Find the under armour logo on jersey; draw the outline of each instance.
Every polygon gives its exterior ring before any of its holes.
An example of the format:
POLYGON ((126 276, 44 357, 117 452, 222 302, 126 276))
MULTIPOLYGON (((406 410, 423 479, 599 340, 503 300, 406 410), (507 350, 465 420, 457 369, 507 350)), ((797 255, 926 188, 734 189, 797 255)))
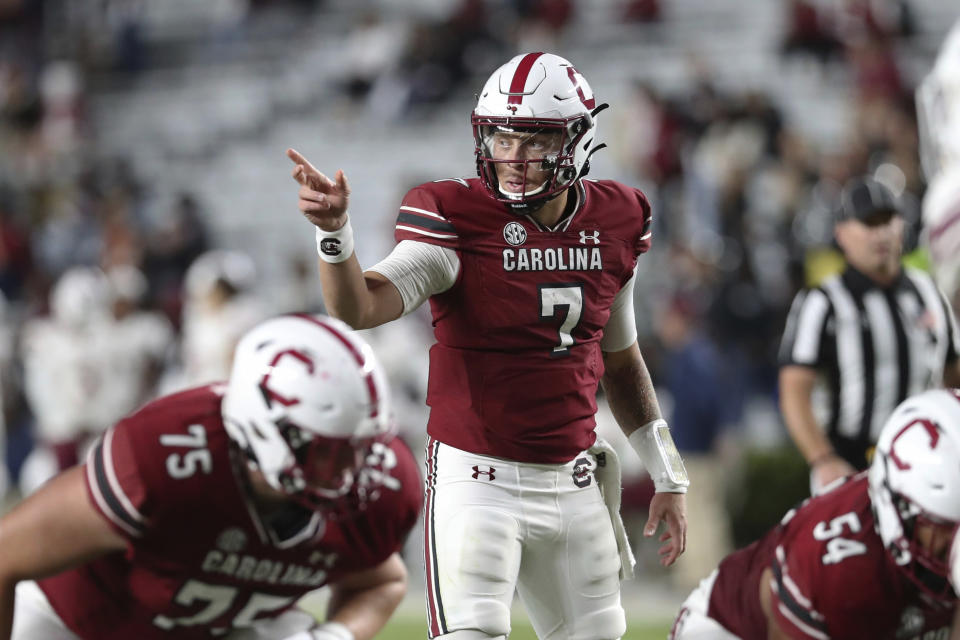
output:
POLYGON ((515 246, 523 244, 527 238, 527 232, 523 225, 517 222, 510 222, 504 227, 503 234, 504 238, 510 245, 515 246))
POLYGON ((495 468, 488 466, 486 470, 482 470, 476 465, 472 466, 473 472, 472 477, 477 480, 482 475, 486 476, 487 480, 491 481, 495 480, 495 468))
POLYGON ((599 244, 599 230, 594 230, 589 235, 586 231, 582 230, 579 232, 580 238, 579 242, 582 244, 586 244, 589 239, 591 241, 595 244, 599 244))

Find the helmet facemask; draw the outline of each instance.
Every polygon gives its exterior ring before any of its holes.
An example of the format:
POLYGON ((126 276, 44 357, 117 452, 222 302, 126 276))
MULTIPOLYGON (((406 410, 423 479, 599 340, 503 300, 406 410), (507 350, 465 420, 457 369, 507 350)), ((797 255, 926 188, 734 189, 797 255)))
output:
POLYGON ((490 194, 497 200, 507 205, 516 212, 526 214, 534 211, 572 185, 586 172, 586 164, 579 173, 575 164, 575 152, 590 128, 585 116, 557 119, 481 116, 474 114, 472 120, 478 173, 490 194), (515 177, 508 185, 502 181, 515 177))
POLYGON ((329 507, 331 503, 348 494, 354 487, 355 482, 360 473, 374 438, 332 438, 313 434, 286 420, 279 427, 280 433, 292 452, 293 459, 278 475, 279 482, 284 492, 305 506, 312 509, 329 507))
POLYGON ((891 496, 902 527, 902 535, 891 547, 891 553, 907 579, 921 592, 936 602, 949 603, 955 601, 957 597, 949 581, 950 570, 949 559, 950 543, 958 528, 958 523, 926 513, 919 506, 903 495, 891 492, 891 496))

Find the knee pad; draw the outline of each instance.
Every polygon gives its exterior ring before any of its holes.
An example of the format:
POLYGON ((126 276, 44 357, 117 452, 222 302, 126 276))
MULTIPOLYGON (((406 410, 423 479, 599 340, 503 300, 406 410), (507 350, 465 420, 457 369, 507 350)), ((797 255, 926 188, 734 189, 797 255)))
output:
POLYGON ((619 592, 620 586, 619 574, 620 566, 620 557, 609 513, 604 509, 599 509, 595 512, 586 513, 574 519, 568 530, 567 548, 571 585, 580 595, 588 597, 598 597, 609 596, 619 592))
POLYGON ((513 517, 499 510, 481 507, 467 507, 452 515, 444 528, 440 569, 440 588, 447 625, 452 629, 475 630, 484 638, 506 636, 510 630, 510 609, 520 564, 519 525, 513 517))
POLYGON ((626 623, 624 609, 618 604, 585 616, 574 622, 574 630, 571 637, 575 640, 619 640, 626 632, 626 623))

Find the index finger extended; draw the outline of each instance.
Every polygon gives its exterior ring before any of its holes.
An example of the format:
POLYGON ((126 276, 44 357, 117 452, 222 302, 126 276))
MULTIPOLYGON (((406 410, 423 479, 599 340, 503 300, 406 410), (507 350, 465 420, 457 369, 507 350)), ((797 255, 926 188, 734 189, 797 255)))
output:
POLYGON ((316 175, 320 175, 320 173, 304 156, 294 149, 288 148, 286 152, 287 157, 296 164, 305 166, 306 171, 316 175))

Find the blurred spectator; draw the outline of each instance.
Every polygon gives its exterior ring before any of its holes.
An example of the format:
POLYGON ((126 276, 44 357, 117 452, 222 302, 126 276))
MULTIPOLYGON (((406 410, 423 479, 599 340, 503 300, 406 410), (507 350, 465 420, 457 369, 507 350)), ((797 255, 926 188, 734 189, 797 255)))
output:
POLYGON ((162 309, 176 326, 180 324, 182 303, 181 290, 187 270, 196 259, 210 248, 210 242, 200 206, 194 196, 188 193, 179 193, 173 206, 162 218, 148 240, 143 263, 143 270, 154 296, 153 306, 162 309))
POLYGON ((146 0, 111 0, 106 7, 106 13, 107 23, 111 26, 114 35, 113 48, 113 56, 114 64, 118 70, 127 74, 134 75, 144 70, 147 63, 147 45, 145 38, 143 21, 146 8, 146 0))
POLYGON ((106 270, 122 266, 134 267, 142 263, 144 249, 140 231, 137 227, 132 210, 133 204, 130 195, 118 189, 104 196, 100 204, 100 227, 103 240, 99 264, 106 270))
POLYGON ((906 0, 839 0, 837 10, 836 31, 841 40, 849 45, 860 40, 875 38, 890 40, 912 36, 915 28, 912 9, 906 0))
POLYGON ((699 489, 688 496, 688 550, 678 561, 670 577, 674 584, 686 590, 696 586, 732 548, 729 522, 726 513, 726 487, 723 479, 731 475, 725 470, 726 462, 720 453, 720 440, 725 428, 736 421, 736 400, 729 392, 727 381, 730 372, 718 348, 699 326, 701 310, 697 309, 695 300, 677 294, 665 307, 656 322, 665 351, 662 364, 661 385, 672 398, 672 411, 667 415, 677 446, 683 457, 690 479, 699 489))
POLYGON ((32 268, 32 263, 30 239, 27 232, 22 223, 15 215, 12 200, 12 195, 0 189, 0 289, 7 300, 15 300, 20 298, 32 268))
POLYGON ((15 359, 16 355, 16 341, 15 323, 7 299, 0 292, 0 510, 13 481, 7 465, 7 439, 10 428, 10 418, 14 412, 16 401, 15 395, 17 388, 15 359))
POLYGON ((77 267, 69 270, 58 280, 50 295, 51 316, 31 319, 25 323, 21 348, 24 368, 25 395, 35 418, 35 432, 38 445, 25 464, 20 487, 27 494, 58 472, 76 464, 89 440, 109 426, 101 413, 101 400, 109 393, 106 355, 113 337, 109 327, 108 286, 103 273, 94 268, 77 267))
POLYGON ((396 65, 403 46, 405 30, 401 22, 385 22, 378 10, 370 9, 361 13, 356 25, 346 38, 343 55, 343 73, 342 82, 345 93, 352 101, 357 102, 364 100, 380 77, 396 65))
POLYGON ((299 254, 293 254, 286 263, 287 269, 285 275, 282 279, 282 283, 274 292, 275 301, 274 305, 275 311, 289 313, 323 313, 324 307, 316 270, 315 262, 312 256, 299 254))
POLYGON ((842 54, 842 44, 836 36, 830 16, 825 14, 821 8, 811 0, 790 0, 786 22, 787 29, 781 47, 783 55, 809 54, 815 57, 821 64, 825 64, 842 54))
POLYGON ((853 71, 858 102, 863 103, 871 103, 879 101, 898 101, 908 96, 903 82, 894 51, 886 41, 876 37, 870 37, 851 44, 849 51, 850 61, 853 71))
POLYGON ((46 147, 55 153, 64 153, 72 151, 80 141, 82 125, 85 119, 84 113, 82 80, 76 63, 63 60, 49 63, 44 67, 40 80, 40 93, 43 112, 42 133, 46 147))
POLYGON ((106 389, 102 399, 103 423, 111 425, 157 395, 158 384, 174 344, 174 333, 170 323, 161 313, 144 310, 142 306, 147 290, 147 280, 137 268, 127 265, 112 267, 107 273, 109 292, 110 318, 109 326, 110 336, 104 356, 106 360, 106 389))
POLYGON ((638 174, 651 179, 658 188, 662 188, 666 183, 680 174, 683 133, 681 117, 669 102, 663 99, 650 85, 637 81, 634 85, 634 100, 628 120, 630 137, 627 143, 633 157, 638 174))
POLYGON ((551 51, 559 48, 575 10, 573 0, 519 0, 515 3, 519 19, 517 27, 517 38, 516 49, 520 51, 551 51))
POLYGON ((683 146, 687 138, 682 115, 673 103, 662 96, 649 84, 635 80, 632 89, 632 100, 625 115, 618 124, 619 135, 612 139, 611 143, 622 158, 624 163, 642 180, 652 184, 646 190, 655 210, 654 227, 657 237, 669 240, 677 232, 680 213, 674 203, 681 188, 683 146))
POLYGON ((247 330, 266 317, 267 313, 253 293, 256 276, 254 263, 247 255, 234 251, 215 250, 203 254, 190 266, 185 283, 185 301, 182 324, 182 380, 177 381, 177 388, 191 387, 227 379, 232 361, 232 355, 237 341, 247 330))
POLYGON ((625 21, 641 23, 652 23, 660 21, 662 16, 661 4, 659 0, 627 0, 625 8, 623 10, 622 17, 625 21))

